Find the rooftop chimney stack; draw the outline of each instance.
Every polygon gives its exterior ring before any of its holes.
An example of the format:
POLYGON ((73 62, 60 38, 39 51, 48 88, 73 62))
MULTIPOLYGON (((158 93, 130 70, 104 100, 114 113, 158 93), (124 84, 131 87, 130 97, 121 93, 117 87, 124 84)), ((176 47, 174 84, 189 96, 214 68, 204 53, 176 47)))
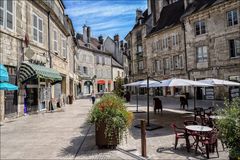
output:
POLYGON ((119 35, 117 34, 115 35, 114 36, 114 40, 115 42, 119 42, 119 35))
POLYGON ((136 12, 136 23, 138 23, 138 20, 143 16, 142 13, 143 15, 142 11, 143 10, 137 9, 136 12))
POLYGON ((83 41, 84 43, 88 43, 87 29, 87 26, 85 24, 83 27, 83 41))
POLYGON ((103 36, 101 34, 98 38, 99 43, 102 44, 103 44, 103 36))
POLYGON ((91 29, 88 25, 87 30, 87 43, 90 43, 91 33, 91 29))
POLYGON ((184 0, 184 7, 185 9, 196 0, 184 0))

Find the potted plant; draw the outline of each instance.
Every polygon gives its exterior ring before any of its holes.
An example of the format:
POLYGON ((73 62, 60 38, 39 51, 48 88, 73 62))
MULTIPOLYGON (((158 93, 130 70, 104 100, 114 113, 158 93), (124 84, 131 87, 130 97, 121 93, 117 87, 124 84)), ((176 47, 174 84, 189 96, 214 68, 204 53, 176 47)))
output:
POLYGON ((240 98, 236 98, 231 102, 229 102, 225 100, 225 108, 221 110, 218 111, 221 118, 220 117, 217 121, 217 126, 219 130, 219 133, 223 141, 229 149, 229 159, 231 159, 235 160, 240 159, 240 98))
POLYGON ((132 112, 128 112, 124 103, 123 99, 115 95, 111 94, 107 94, 102 97, 101 100, 94 105, 89 114, 89 122, 95 124, 96 140, 96 145, 100 148, 114 148, 121 142, 124 137, 126 138, 128 126, 129 128, 132 122, 133 116, 132 112))

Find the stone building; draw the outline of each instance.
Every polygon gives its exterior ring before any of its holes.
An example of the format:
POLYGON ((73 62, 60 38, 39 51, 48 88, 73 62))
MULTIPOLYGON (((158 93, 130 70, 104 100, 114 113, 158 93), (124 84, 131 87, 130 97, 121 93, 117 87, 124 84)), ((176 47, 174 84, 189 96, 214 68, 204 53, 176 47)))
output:
MULTIPOLYGON (((194 80, 198 80, 208 78, 214 78, 238 81, 239 83, 240 68, 239 43, 240 33, 239 20, 240 22, 239 10, 240 2, 236 0, 213 0, 209 1, 201 0, 148 0, 148 10, 151 14, 147 21, 152 21, 152 26, 147 31, 143 41, 143 50, 146 58, 143 67, 141 75, 146 75, 147 72, 150 76, 160 80, 170 78, 186 78, 194 80)), ((133 82, 144 78, 136 78, 137 74, 136 73, 137 69, 133 66, 143 66, 136 63, 137 51, 136 53, 138 37, 136 33, 139 27, 138 21, 136 24, 126 37, 126 41, 128 41, 128 51, 131 55, 132 70, 131 77, 133 82)), ((163 95, 169 94, 173 95, 182 92, 193 92, 187 88, 187 89, 183 91, 184 88, 163 88, 163 95)), ((224 87, 216 87, 215 98, 222 98, 228 94, 228 88, 224 87)), ((206 91, 199 88, 197 90, 197 98, 201 99, 206 98, 206 91)), ((142 28, 145 26, 151 26, 143 23, 142 28)), ((140 14, 140 17, 145 17, 144 14, 140 14)))
POLYGON ((97 93, 101 91, 111 91, 113 83, 112 82, 111 53, 110 53, 103 51, 103 38, 100 36, 98 39, 91 37, 91 28, 85 25, 83 27, 83 34, 77 34, 76 39, 77 37, 78 46, 76 58, 76 71, 79 75, 81 82, 79 86, 78 87, 78 94, 88 95, 94 90, 96 94, 97 93))
MULTIPOLYGON (((171 78, 173 77, 178 78, 188 78, 186 75, 185 61, 184 42, 184 34, 181 22, 180 23, 180 18, 184 13, 184 2, 180 0, 176 2, 168 4, 167 1, 162 1, 162 3, 156 4, 156 10, 155 8, 156 13, 155 12, 152 13, 153 17, 158 17, 157 21, 153 22, 153 28, 146 37, 146 41, 147 65, 149 75, 154 78, 160 80, 171 78), (159 16, 155 15, 155 14, 160 12, 159 16), (170 19, 168 15, 173 15, 170 19)), ((173 90, 179 90, 176 88, 172 88, 164 87, 162 91, 162 95, 173 94, 176 92, 173 90)))
POLYGON ((73 55, 72 51, 67 44, 68 37, 73 35, 67 21, 67 18, 64 14, 65 7, 61 0, 49 1, 15 1, 9 0, 0 2, 0 10, 3 15, 0 21, 0 30, 1 34, 0 39, 0 63, 7 67, 10 78, 10 82, 19 86, 19 90, 14 92, 12 91, 1 91, 1 98, 6 97, 4 104, 1 104, 1 119, 14 116, 20 116, 24 113, 44 111, 50 109, 49 107, 50 101, 54 103, 54 107, 58 104, 66 102, 62 95, 66 96, 70 93, 69 88, 69 71, 68 63, 69 59, 68 52, 69 50, 73 55))
MULTIPOLYGON (((111 89, 115 89, 115 86, 116 78, 120 78, 124 79, 127 77, 126 74, 126 73, 123 67, 124 67, 124 62, 125 64, 127 63, 124 52, 125 50, 124 46, 124 42, 119 40, 119 35, 115 35, 113 39, 109 37, 107 37, 104 41, 103 46, 103 50, 112 54, 112 75, 113 75, 112 79, 113 83, 113 88, 111 89)), ((128 66, 127 67, 128 69, 128 66)))
MULTIPOLYGON (((199 80, 206 78, 214 78, 237 81, 240 82, 240 6, 240 1, 236 0, 223 0, 207 1, 203 3, 199 1, 195 0, 195 1, 190 2, 185 1, 185 5, 186 11, 182 18, 184 23, 186 35, 187 65, 187 71, 191 79, 199 80)), ((214 89, 217 90, 215 97, 217 98, 221 98, 228 95, 228 87, 218 87, 214 89)), ((205 92, 200 89, 197 90, 197 95, 199 99, 204 98, 205 92)))
POLYGON ((140 9, 136 10, 136 23, 131 31, 126 35, 125 39, 127 42, 128 46, 127 53, 131 55, 131 64, 130 70, 131 74, 129 78, 130 81, 134 81, 146 79, 147 67, 147 59, 146 48, 145 37, 152 27, 152 21, 151 10, 148 9, 143 12, 140 9))

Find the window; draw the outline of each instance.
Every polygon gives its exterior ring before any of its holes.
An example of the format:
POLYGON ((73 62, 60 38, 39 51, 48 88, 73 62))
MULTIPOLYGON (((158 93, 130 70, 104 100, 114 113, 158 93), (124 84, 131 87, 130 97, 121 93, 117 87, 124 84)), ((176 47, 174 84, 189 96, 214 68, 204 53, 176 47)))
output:
POLYGON ((144 69, 143 65, 143 61, 139 61, 138 64, 138 68, 139 70, 143 70, 144 69))
POLYGON ((228 26, 233 26, 238 24, 238 11, 237 10, 234 10, 227 12, 227 20, 228 26))
POLYGON ((182 59, 182 55, 176 55, 178 56, 173 56, 173 63, 174 67, 173 65, 174 69, 181 69, 183 64, 182 59))
POLYGON ((43 36, 42 38, 43 34, 43 23, 42 19, 35 14, 33 14, 33 40, 39 42, 39 43, 43 43, 43 36))
POLYGON ((168 70, 169 68, 170 70, 169 58, 165 58, 163 61, 165 62, 163 62, 164 64, 164 69, 168 70))
POLYGON ((58 48, 57 43, 58 45, 58 38, 56 30, 54 30, 54 51, 56 51, 57 53, 58 48))
POLYGON ((142 41, 141 31, 139 31, 136 33, 136 37, 137 41, 142 41))
POLYGON ((172 37, 172 46, 174 46, 178 45, 179 41, 178 43, 179 40, 179 38, 178 34, 173 34, 172 37))
POLYGON ((14 17, 13 12, 13 1, 11 0, 3 1, 5 0, 0 0, 0 25, 4 27, 5 28, 12 30, 13 30, 13 15, 14 17))
POLYGON ((66 41, 63 37, 62 42, 62 53, 64 58, 68 57, 67 56, 67 52, 66 41))
POLYGON ((142 45, 137 45, 137 53, 142 52, 142 45))
POLYGON ((99 60, 99 56, 96 56, 96 63, 99 64, 100 63, 99 60))
POLYGON ((205 34, 206 32, 206 28, 205 21, 199 21, 195 23, 195 34, 198 35, 205 34))
POLYGON ((208 46, 203 46, 201 47, 197 47, 197 63, 206 62, 208 58, 207 47, 208 46))
POLYGON ((156 60, 155 63, 155 71, 160 71, 161 69, 161 65, 160 60, 156 60))
POLYGON ((105 65, 105 57, 102 57, 102 64, 105 65))
POLYGON ((120 71, 117 71, 118 75, 119 78, 120 76, 120 71))
POLYGON ((233 40, 229 40, 230 53, 230 57, 240 57, 240 40, 235 40, 237 39, 233 40))
POLYGON ((168 41, 167 40, 169 39, 165 38, 164 38, 162 42, 163 43, 162 47, 163 45, 163 49, 167 48, 168 44, 168 41))
POLYGON ((84 74, 88 74, 88 68, 84 66, 83 68, 83 72, 84 74))

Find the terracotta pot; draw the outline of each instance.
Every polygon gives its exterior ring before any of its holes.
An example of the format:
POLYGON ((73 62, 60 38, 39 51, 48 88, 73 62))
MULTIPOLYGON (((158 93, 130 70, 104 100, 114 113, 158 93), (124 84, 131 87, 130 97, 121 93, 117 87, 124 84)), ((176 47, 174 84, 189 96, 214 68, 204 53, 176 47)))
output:
POLYGON ((115 133, 113 133, 112 140, 109 140, 109 139, 105 137, 105 134, 106 124, 101 122, 102 123, 95 124, 95 129, 96 145, 100 148, 108 148, 115 149, 116 147, 119 143, 117 138, 117 134, 115 133))

